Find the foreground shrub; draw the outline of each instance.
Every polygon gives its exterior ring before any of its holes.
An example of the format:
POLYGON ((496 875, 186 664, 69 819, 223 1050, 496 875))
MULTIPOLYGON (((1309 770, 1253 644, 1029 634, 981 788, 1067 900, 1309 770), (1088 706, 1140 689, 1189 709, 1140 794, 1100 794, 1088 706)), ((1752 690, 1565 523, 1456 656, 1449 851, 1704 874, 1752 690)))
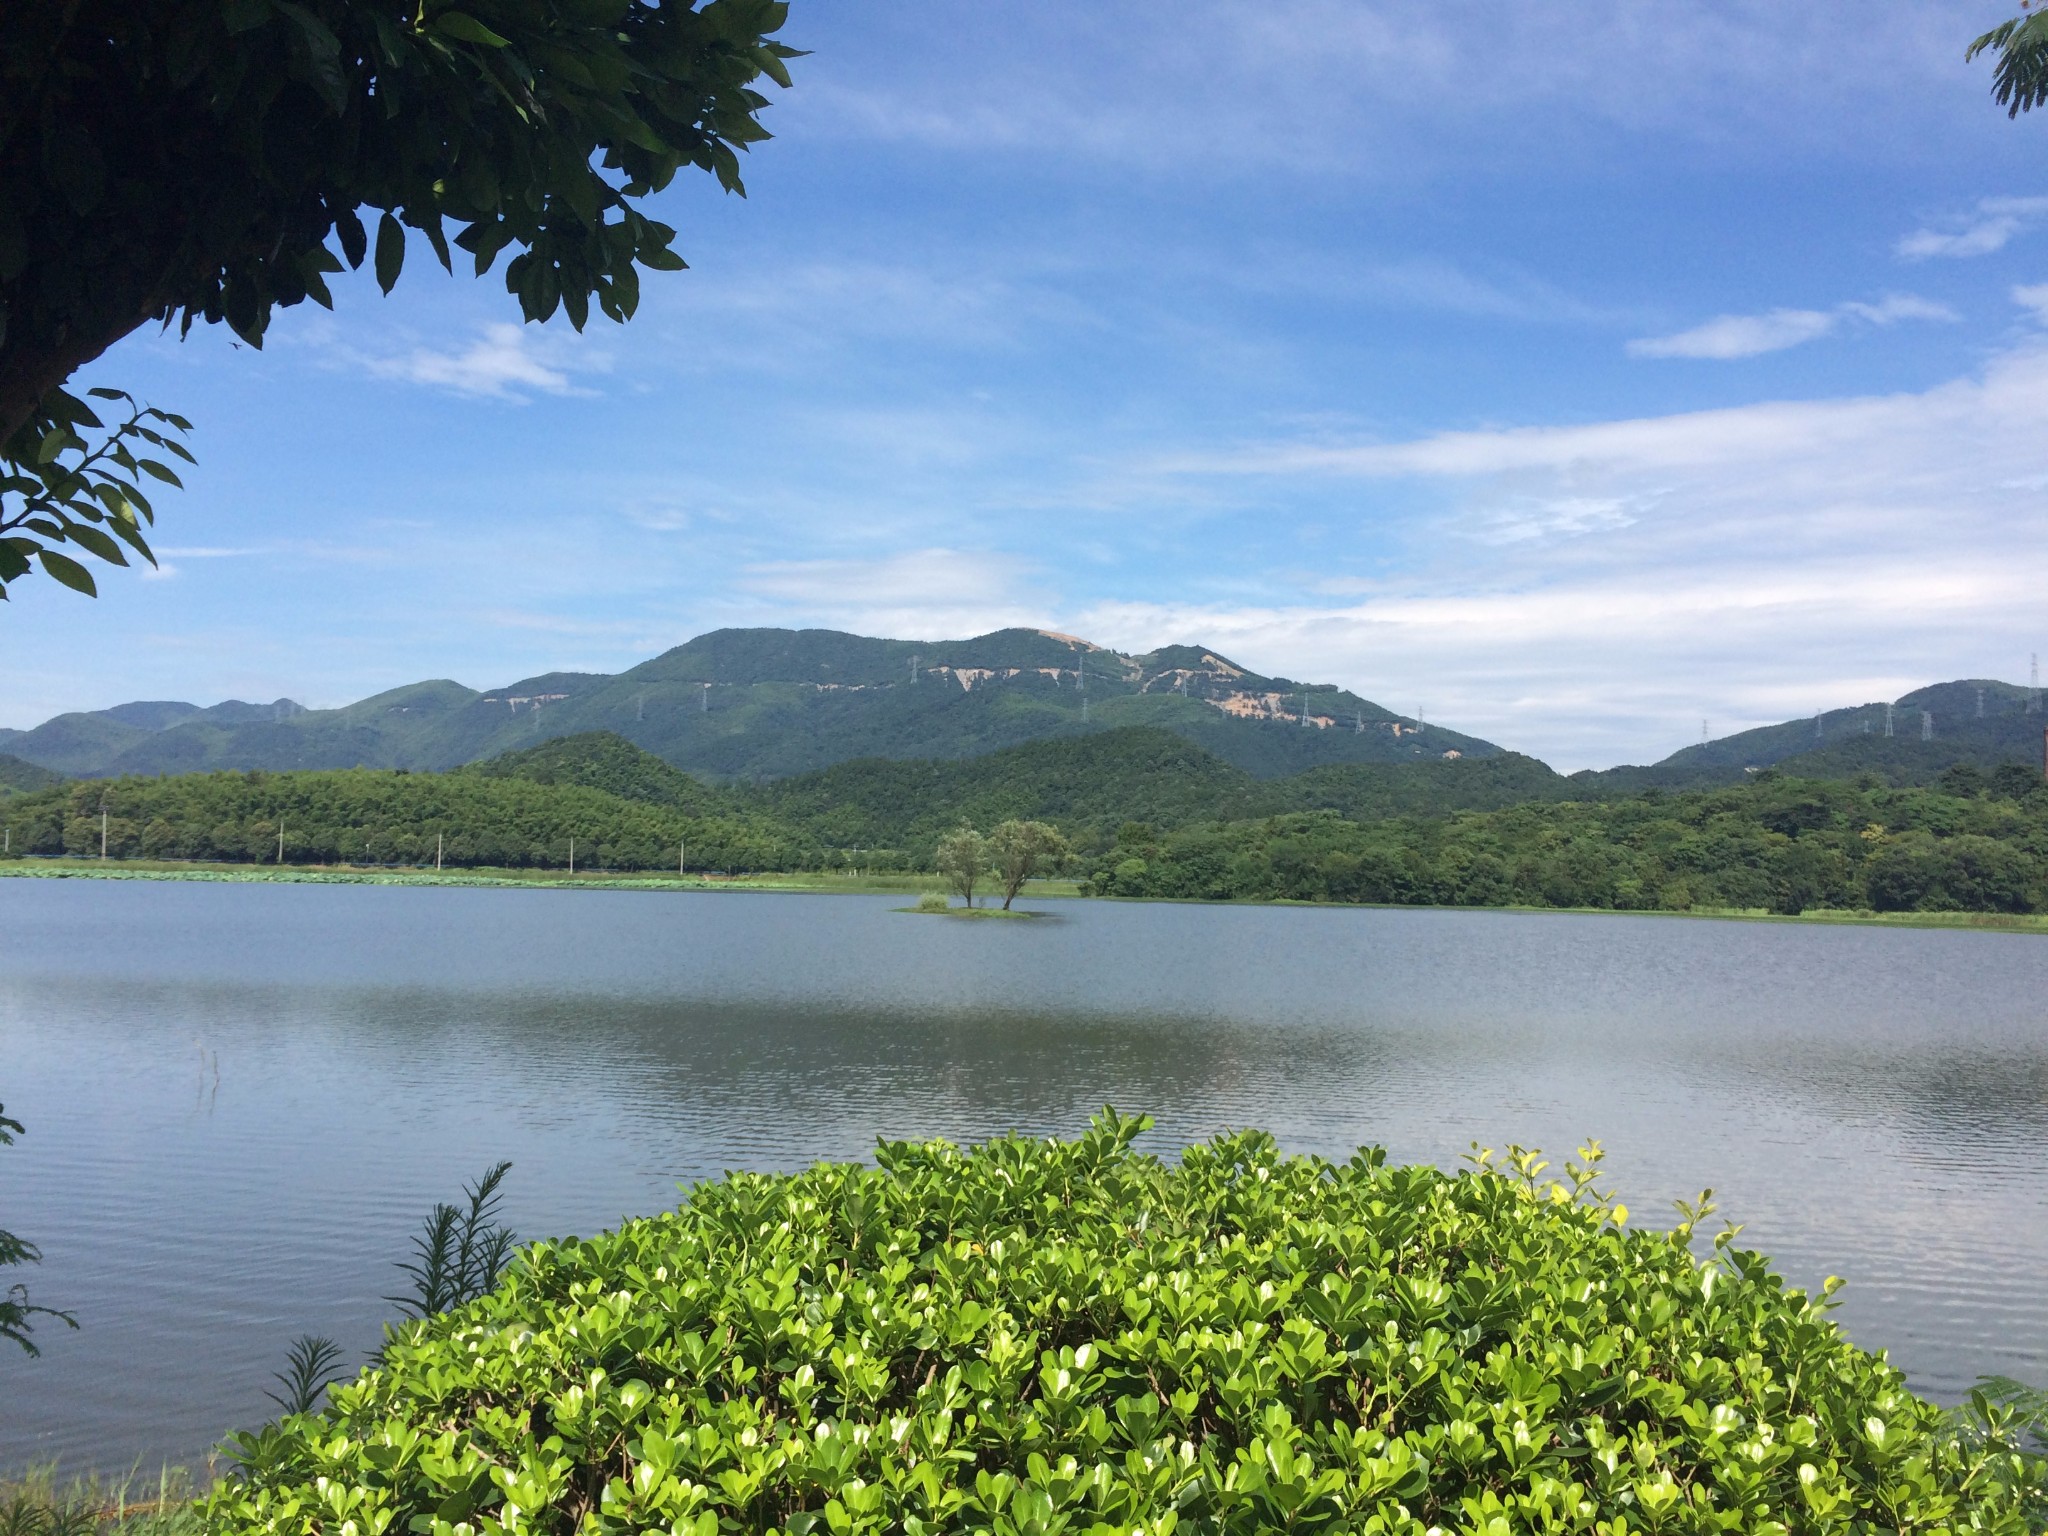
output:
POLYGON ((330 1393, 330 1407, 239 1438, 242 1476, 215 1491, 204 1512, 211 1531, 486 1536, 517 1532, 984 1531, 1010 1536, 1180 1531, 1591 1532, 2024 1531, 2024 1460, 1995 1436, 1962 1437, 1887 1364, 1844 1340, 1817 1299, 1787 1289, 1761 1259, 1721 1241, 1704 1261, 1687 1246, 1701 1206, 1672 1234, 1628 1232, 1583 1167, 1554 1184, 1528 1155, 1454 1175, 1361 1152, 1344 1165, 1284 1156, 1259 1132, 1221 1138, 1167 1166, 1131 1148, 1146 1122, 1105 1115, 1079 1140, 881 1146, 876 1167, 823 1165, 793 1177, 735 1175, 696 1187, 678 1212, 523 1250, 496 1289, 463 1308, 394 1329, 378 1367, 330 1393))

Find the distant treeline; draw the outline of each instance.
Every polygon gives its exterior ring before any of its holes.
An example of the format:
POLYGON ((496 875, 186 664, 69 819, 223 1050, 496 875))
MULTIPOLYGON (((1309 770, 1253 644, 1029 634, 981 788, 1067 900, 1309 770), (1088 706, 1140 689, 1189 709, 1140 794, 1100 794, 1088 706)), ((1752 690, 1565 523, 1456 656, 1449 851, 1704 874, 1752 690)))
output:
POLYGON ((1409 817, 1361 823, 1327 811, 1162 831, 1138 824, 1121 829, 1116 847, 1096 861, 1089 888, 1102 895, 1207 899, 1265 899, 1430 905, 1521 905, 1628 910, 1761 909, 1790 914, 1816 908, 1921 911, 2037 912, 2048 908, 2048 788, 2028 769, 1960 767, 1930 789, 1785 778, 1767 770, 1742 788, 1674 795, 1652 791, 1628 799, 1538 804, 1431 819, 1409 817))
POLYGON ((577 866, 630 870, 675 868, 684 856, 690 869, 743 872, 815 866, 823 856, 795 845, 782 827, 745 813, 699 816, 581 786, 467 772, 424 774, 378 770, 278 772, 230 772, 88 781, 11 799, 0 809, 15 853, 98 855, 104 808, 106 849, 110 856, 253 862, 278 860, 295 863, 434 864, 438 852, 449 866, 565 867, 574 838, 577 866))
POLYGON ((14 853, 97 855, 103 828, 110 856, 263 862, 285 862, 422 865, 564 868, 573 838, 578 868, 747 872, 804 869, 931 870, 936 840, 964 822, 986 830, 1009 818, 1049 821, 1074 842, 1090 890, 1116 896, 1684 910, 1691 908, 2048 911, 2048 789, 2030 768, 1952 766, 1933 787, 1893 787, 1871 773, 1853 782, 1791 778, 1767 769, 1737 788, 1571 800, 1574 783, 1515 755, 1409 766, 1345 765, 1263 782, 1166 732, 1138 729, 1046 741, 962 761, 859 761, 761 787, 709 786, 607 733, 568 738, 445 775, 380 770, 220 773, 75 782, 11 797, 0 808, 14 853))

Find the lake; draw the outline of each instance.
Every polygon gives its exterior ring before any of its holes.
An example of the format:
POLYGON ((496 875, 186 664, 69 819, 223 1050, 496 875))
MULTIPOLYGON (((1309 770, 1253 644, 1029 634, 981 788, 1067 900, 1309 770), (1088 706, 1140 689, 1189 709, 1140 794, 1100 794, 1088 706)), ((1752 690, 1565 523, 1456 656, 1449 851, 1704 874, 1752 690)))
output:
POLYGON ((40 1361, 0 1354, 0 1469, 55 1458, 71 1470, 198 1462, 223 1432, 267 1417, 266 1387, 296 1334, 329 1333, 359 1356, 376 1345, 409 1240, 425 1211, 502 1157, 513 1159, 505 1214, 527 1236, 588 1232, 676 1203, 678 1185, 732 1168, 771 1170, 864 1155, 876 1139, 1076 1131, 1101 1103, 1155 1114, 1163 1153, 1227 1127, 1266 1126, 1291 1150, 1342 1157, 1362 1142, 1451 1167, 1473 1142, 1536 1144, 1562 1158, 1594 1136, 1637 1223, 1667 1221, 1670 1201, 1712 1185, 1724 1212, 1799 1285, 1845 1276, 1844 1326, 1945 1401, 1994 1371, 2048 1384, 2048 940, 2023 935, 1545 914, 1045 902, 1042 922, 968 923, 896 913, 904 897, 0 880, 0 1100, 28 1135, 0 1153, 0 1224, 42 1245, 32 1296, 76 1310, 81 1331, 39 1326, 40 1361))

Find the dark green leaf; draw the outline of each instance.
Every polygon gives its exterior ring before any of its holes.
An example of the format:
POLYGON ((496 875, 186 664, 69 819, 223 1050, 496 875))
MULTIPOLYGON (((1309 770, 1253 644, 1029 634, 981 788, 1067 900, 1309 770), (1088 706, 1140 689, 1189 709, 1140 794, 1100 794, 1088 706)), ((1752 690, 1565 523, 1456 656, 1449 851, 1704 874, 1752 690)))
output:
POLYGON ((509 46, 509 41, 464 12, 450 11, 437 16, 431 26, 442 35, 496 49, 509 46))
POLYGON ((87 596, 97 597, 96 585, 90 573, 82 566, 68 557, 47 549, 37 550, 37 558, 46 573, 64 585, 87 596))
POLYGON ((388 294, 399 277, 404 258, 405 240, 404 231, 398 220, 387 210, 380 217, 376 241, 375 262, 375 275, 381 289, 388 294))
POLYGON ((104 561, 115 565, 126 566, 128 562, 125 555, 112 536, 97 528, 76 523, 68 529, 67 536, 70 542, 80 545, 104 561))

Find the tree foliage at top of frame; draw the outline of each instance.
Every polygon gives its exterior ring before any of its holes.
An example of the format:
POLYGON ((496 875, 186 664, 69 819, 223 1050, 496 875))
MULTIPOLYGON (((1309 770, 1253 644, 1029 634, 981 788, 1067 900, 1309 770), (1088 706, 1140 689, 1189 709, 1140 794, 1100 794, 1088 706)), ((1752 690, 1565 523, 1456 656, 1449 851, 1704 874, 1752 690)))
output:
POLYGON ((2034 13, 2012 18, 1975 39, 1966 50, 1965 60, 1973 60, 1982 52, 1991 51, 1996 54, 1992 90, 1995 101, 2006 107, 2010 118, 2048 102, 2048 13, 2034 13))
POLYGON ((763 138, 761 76, 785 85, 792 49, 772 39, 787 15, 781 0, 28 0, 26 0, 0 21, 0 443, 14 435, 46 392, 143 322, 222 322, 259 347, 275 307, 330 300, 326 277, 368 261, 387 292, 400 275, 411 231, 450 269, 459 248, 482 274, 511 249, 504 279, 528 320, 562 311, 580 328, 592 307, 623 321, 639 301, 639 268, 680 269, 672 228, 646 217, 638 205, 691 166, 742 192, 738 153, 763 138))

